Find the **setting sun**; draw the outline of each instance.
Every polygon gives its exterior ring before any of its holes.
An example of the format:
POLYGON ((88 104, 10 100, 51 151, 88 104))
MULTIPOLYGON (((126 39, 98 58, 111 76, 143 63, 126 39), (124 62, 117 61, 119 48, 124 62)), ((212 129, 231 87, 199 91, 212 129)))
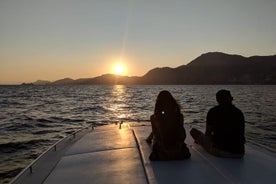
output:
POLYGON ((114 69, 115 74, 118 74, 122 75, 124 71, 124 67, 121 65, 116 65, 114 69))
POLYGON ((119 75, 125 75, 126 74, 125 67, 123 64, 116 64, 113 69, 113 73, 119 75))

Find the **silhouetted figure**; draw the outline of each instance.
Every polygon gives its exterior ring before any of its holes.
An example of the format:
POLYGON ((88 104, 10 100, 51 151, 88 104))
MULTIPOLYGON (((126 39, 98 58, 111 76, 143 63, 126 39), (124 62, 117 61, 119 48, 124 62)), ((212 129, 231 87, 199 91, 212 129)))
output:
POLYGON ((198 130, 194 128, 191 129, 190 133, 195 140, 195 142, 201 145, 210 153, 216 156, 225 157, 242 157, 244 154, 244 145, 245 141, 244 132, 245 126, 243 113, 237 108, 232 104, 233 97, 231 95, 230 91, 226 90, 221 90, 216 93, 216 98, 218 105, 210 109, 207 115, 206 127, 205 134, 198 130))
POLYGON ((180 111, 180 107, 169 91, 161 91, 157 97, 155 106, 154 113, 150 118, 152 127, 152 132, 147 139, 147 142, 151 142, 153 140, 152 152, 149 157, 150 160, 180 160, 185 159, 190 157, 190 153, 184 142, 186 135, 185 130, 183 126, 183 116, 180 111))

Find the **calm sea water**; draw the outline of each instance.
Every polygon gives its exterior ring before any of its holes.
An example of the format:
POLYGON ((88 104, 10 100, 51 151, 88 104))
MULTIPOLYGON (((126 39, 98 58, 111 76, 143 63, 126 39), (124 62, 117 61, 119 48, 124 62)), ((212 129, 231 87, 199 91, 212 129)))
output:
POLYGON ((246 123, 246 133, 247 143, 256 144, 276 153, 276 86, 242 86, 244 85, 232 86, 207 85, 201 86, 194 85, 166 86, 126 86, 122 85, 108 86, 101 86, 93 85, 91 86, 0 86, 0 183, 6 183, 34 159, 51 145, 68 134, 74 131, 90 124, 101 125, 111 123, 122 118, 129 119, 129 121, 144 120, 148 120, 153 111, 156 96, 162 90, 169 90, 182 106, 182 112, 184 115, 184 121, 187 128, 192 126, 204 129, 205 124, 205 120, 208 109, 216 105, 215 94, 219 89, 226 89, 230 90, 234 99, 234 104, 244 112, 246 123))

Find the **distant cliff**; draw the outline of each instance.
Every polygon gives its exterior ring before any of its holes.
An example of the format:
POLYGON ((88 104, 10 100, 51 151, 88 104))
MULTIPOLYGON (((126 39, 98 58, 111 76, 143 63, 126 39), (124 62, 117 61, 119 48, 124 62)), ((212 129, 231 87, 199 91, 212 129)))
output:
POLYGON ((233 55, 217 52, 213 52, 211 53, 207 53, 200 56, 186 65, 183 65, 176 68, 171 68, 167 67, 161 68, 154 68, 141 77, 135 77, 119 76, 111 74, 107 74, 93 78, 86 78, 74 80, 68 78, 59 80, 48 84, 52 85, 91 84, 276 84, 276 55, 272 56, 259 56, 245 57, 237 55, 233 55))
POLYGON ((38 80, 32 84, 37 85, 46 85, 52 83, 49 81, 42 80, 38 80))
POLYGON ((180 66, 176 68, 156 68, 150 71, 142 77, 144 82, 144 83, 157 84, 276 84, 276 55, 272 56, 255 56, 247 58, 242 56, 236 55, 231 55, 216 52, 204 54, 200 56, 188 64, 180 66))

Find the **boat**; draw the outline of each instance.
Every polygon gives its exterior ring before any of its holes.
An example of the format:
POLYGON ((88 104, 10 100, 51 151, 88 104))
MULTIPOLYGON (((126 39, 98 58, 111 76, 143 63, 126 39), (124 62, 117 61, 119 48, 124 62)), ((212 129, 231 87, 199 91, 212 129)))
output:
POLYGON ((261 183, 270 184, 275 183, 276 179, 276 158, 274 153, 253 145, 246 144, 245 149, 245 154, 243 158, 222 158, 211 155, 194 142, 188 133, 185 141, 189 148, 191 153, 191 158, 186 160, 176 161, 150 161, 148 157, 151 152, 151 145, 144 141, 151 131, 151 127, 149 122, 119 122, 121 123, 94 127, 87 127, 59 141, 51 147, 35 160, 10 182, 11 184, 24 183, 22 184, 36 183, 50 184, 63 183, 71 184, 76 183, 126 183, 137 184, 198 183, 261 183))

